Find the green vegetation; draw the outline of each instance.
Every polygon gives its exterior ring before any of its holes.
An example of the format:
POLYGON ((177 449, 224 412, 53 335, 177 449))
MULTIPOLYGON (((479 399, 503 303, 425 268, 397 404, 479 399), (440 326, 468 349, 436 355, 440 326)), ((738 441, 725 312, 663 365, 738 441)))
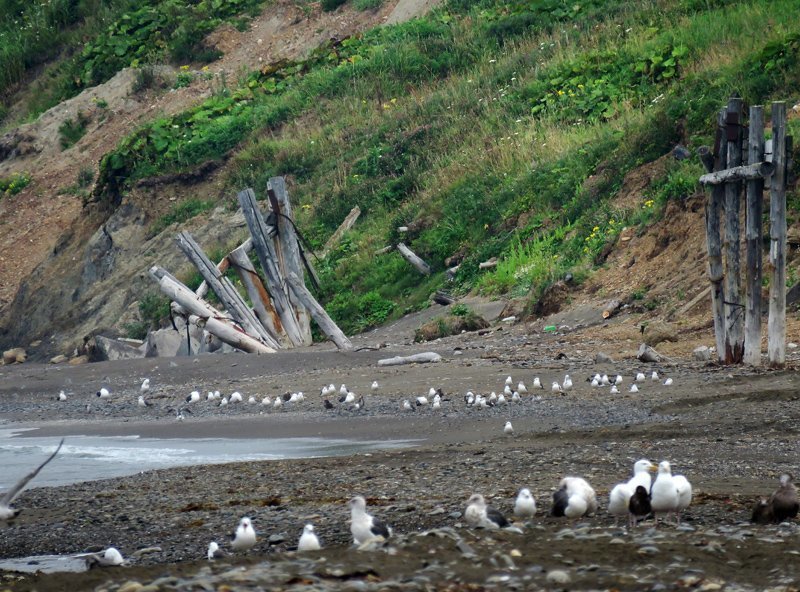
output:
POLYGON ((35 115, 91 86, 105 82, 124 67, 170 62, 176 65, 210 62, 220 57, 220 53, 204 44, 205 37, 224 21, 235 21, 241 26, 243 16, 257 14, 266 0, 193 0, 189 2, 178 0, 49 0, 45 2, 25 2, 21 0, 0 0, 0 98, 4 97, 34 69, 64 53, 68 56, 47 69, 46 75, 40 77, 30 102, 31 114, 35 115), (70 56, 68 48, 81 45, 83 50, 70 56))
POLYGON ((0 178, 0 197, 6 196, 4 197, 12 196, 17 194, 30 184, 31 178, 28 173, 17 173, 5 178, 0 178))
POLYGON ((82 112, 78 112, 75 118, 66 119, 59 127, 60 145, 62 150, 66 150, 78 142, 86 134, 86 127, 90 120, 89 116, 82 112))
MULTIPOLYGON (((250 185, 262 196, 269 176, 289 174, 298 227, 316 249, 321 246, 355 204, 363 211, 358 223, 317 268, 322 280, 320 299, 345 332, 359 331, 426 304, 431 293, 441 286, 445 259, 457 254, 461 264, 452 291, 537 296, 566 271, 578 279, 600 264, 624 227, 643 227, 659 219, 670 200, 684 200, 696 192, 700 168, 694 159, 672 161, 632 207, 615 206, 613 199, 628 171, 665 155, 678 141, 691 149, 713 142, 715 113, 735 91, 750 104, 800 97, 800 15, 793 0, 666 0, 662 2, 609 0, 520 2, 449 0, 426 17, 326 44, 301 62, 279 62, 242 77, 229 87, 224 80, 212 97, 189 110, 148 123, 123 140, 101 161, 95 196, 114 202, 142 177, 189 170, 210 159, 228 159, 227 182, 229 193, 250 185), (410 228, 401 238, 435 270, 431 277, 421 279, 397 253, 374 254, 400 239, 399 226, 410 228), (500 261, 493 271, 481 271, 478 264, 493 256, 500 261)), ((80 86, 105 79, 123 65, 139 64, 143 87, 156 83, 150 65, 166 58, 189 63, 185 48, 199 56, 208 27, 258 4, 255 0, 225 3, 203 0, 187 4, 168 1, 147 3, 111 23, 75 59, 73 72, 80 86)), ((211 208, 214 203, 189 199, 152 225, 152 233, 211 208)), ((334 11, 343 1, 323 0, 323 9, 334 11)), ((356 8, 377 4, 371 0, 353 0, 356 8)))
POLYGON ((139 301, 139 312, 142 320, 126 323, 123 327, 127 337, 135 339, 145 339, 149 330, 158 328, 161 320, 168 317, 170 313, 169 308, 169 300, 167 297, 155 292, 151 292, 144 295, 139 301))
POLYGON ((474 331, 487 328, 489 326, 488 322, 471 310, 467 310, 465 314, 458 315, 452 314, 435 318, 419 327, 415 332, 415 342, 421 342, 430 341, 452 335, 458 334, 464 331, 474 331))

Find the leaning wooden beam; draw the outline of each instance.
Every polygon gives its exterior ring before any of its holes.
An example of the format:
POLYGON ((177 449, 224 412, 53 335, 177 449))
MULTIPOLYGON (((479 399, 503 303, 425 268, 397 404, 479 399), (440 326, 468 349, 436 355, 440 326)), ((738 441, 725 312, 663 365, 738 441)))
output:
POLYGON ((225 307, 248 334, 255 338, 259 338, 266 343, 277 345, 264 326, 262 326, 252 311, 235 288, 227 278, 223 276, 217 268, 208 258, 189 232, 184 231, 177 235, 176 241, 180 249, 195 266, 225 307))
POLYGON ((352 350, 353 347, 351 342, 314 298, 305 286, 302 280, 294 272, 290 272, 287 276, 287 282, 297 297, 306 307, 311 313, 318 326, 335 344, 339 349, 347 351, 352 350))
POLYGON ((403 242, 398 243, 397 247, 404 259, 405 259, 423 275, 430 275, 431 271, 430 266, 423 260, 410 250, 403 242))
POLYGON ((304 340, 293 311, 277 263, 277 258, 271 239, 276 230, 274 226, 267 224, 257 204, 253 190, 248 188, 240 192, 237 196, 250 231, 257 254, 265 276, 266 286, 282 324, 283 328, 293 345, 299 346, 303 344, 304 340))
MULTIPOLYGON (((746 193, 745 239, 746 243, 746 285, 744 363, 755 367, 761 364, 761 293, 762 271, 762 212, 764 180, 757 177, 747 182, 746 193)), ((763 106, 750 106, 749 118, 748 162, 761 164, 764 157, 764 129, 763 106)))
MULTIPOLYGON (((726 325, 725 360, 727 364, 742 362, 744 350, 744 308, 741 297, 740 215, 741 205, 741 182, 730 182, 725 184, 725 226, 724 237, 725 259, 725 303, 726 325)), ((727 156, 726 168, 738 167, 741 163, 741 154, 743 99, 734 97, 729 100, 726 118, 727 156)))
MULTIPOLYGON (((300 277, 304 277, 304 269, 294 225, 291 205, 283 177, 273 177, 268 180, 267 191, 272 210, 276 215, 276 225, 278 230, 275 245, 282 274, 286 277, 292 271, 300 277)), ((311 318, 309 312, 302 303, 295 298, 293 293, 289 290, 288 295, 293 307, 304 345, 311 345, 313 341, 311 333, 310 322, 311 318)))
POLYGON ((786 108, 785 102, 772 102, 772 126, 773 154, 772 158, 775 168, 770 187, 770 244, 769 261, 771 268, 768 328, 768 354, 769 364, 774 367, 783 366, 785 362, 786 306, 786 244, 787 238, 786 205, 786 108))
POLYGON ((319 254, 320 259, 326 257, 329 252, 338 245, 345 233, 351 229, 359 217, 361 213, 359 206, 355 206, 345 218, 344 220, 337 229, 331 236, 325 244, 322 250, 319 254))
POLYGON ((206 330, 224 342, 236 348, 249 353, 274 353, 276 351, 235 328, 223 319, 218 318, 217 311, 201 299, 192 291, 161 268, 155 266, 150 269, 150 274, 159 284, 161 291, 171 299, 175 301, 188 313, 190 321, 199 326, 205 325, 206 330), (198 319, 202 319, 202 323, 198 323, 198 319))
MULTIPOLYGON (((217 269, 223 274, 229 269, 230 261, 226 255, 217 265, 217 269)), ((201 297, 205 297, 209 288, 207 281, 203 280, 195 292, 195 293, 201 297)), ((247 238, 238 248, 243 249, 245 253, 249 252, 253 247, 252 238, 247 238)))
POLYGON ((753 164, 744 165, 710 173, 701 176, 699 180, 700 184, 706 184, 715 185, 733 181, 764 179, 772 174, 774 170, 774 164, 770 162, 762 162, 760 161, 753 164))
POLYGON ((279 316, 262 281, 245 251, 241 246, 231 252, 228 257, 238 273, 244 285, 253 304, 254 311, 260 322, 267 330, 275 341, 275 345, 271 346, 277 348, 291 346, 291 343, 283 329, 279 316))

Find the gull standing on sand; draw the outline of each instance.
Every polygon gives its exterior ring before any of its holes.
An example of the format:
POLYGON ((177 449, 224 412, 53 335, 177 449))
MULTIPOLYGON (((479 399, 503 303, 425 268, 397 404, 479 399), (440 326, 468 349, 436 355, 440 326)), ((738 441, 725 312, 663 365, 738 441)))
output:
POLYGON ((569 375, 570 374, 566 374, 563 381, 562 388, 564 392, 567 392, 571 390, 573 386, 573 383, 569 375))
POLYGON ((464 514, 464 519, 471 527, 476 528, 496 529, 509 527, 510 525, 506 518, 496 509, 486 504, 484 497, 480 494, 473 494, 469 499, 464 514))
POLYGON ((673 384, 673 380, 670 376, 670 378, 667 378, 664 383, 664 386, 670 386, 673 384))
POLYGON ((671 472, 671 467, 669 461, 662 461, 658 467, 658 473, 656 478, 652 485, 650 493, 652 510, 657 524, 659 514, 669 514, 677 511, 679 500, 679 493, 674 479, 671 472))
POLYGON ((552 384, 551 391, 555 393, 559 393, 563 392, 562 388, 556 380, 552 384))
POLYGON ((504 426, 504 430, 503 430, 506 435, 513 435, 514 432, 512 424, 510 421, 507 421, 504 426))
POLYGON ((752 518, 752 522, 764 524, 772 522, 776 523, 780 523, 788 519, 795 518, 800 510, 800 504, 795 486, 792 482, 792 475, 785 473, 780 476, 779 487, 768 499, 761 498, 754 509, 752 518))
POLYGON ((207 552, 207 557, 209 561, 213 561, 215 559, 224 557, 225 553, 224 552, 215 541, 211 541, 209 545, 207 552))
POLYGON ((153 404, 145 399, 143 395, 139 395, 138 400, 138 406, 143 407, 149 407, 153 406, 153 404))
POLYGON ((62 447, 64 440, 63 437, 55 451, 36 468, 26 475, 6 491, 0 499, 0 522, 7 522, 14 519, 21 513, 21 509, 14 509, 11 505, 27 484, 30 481, 39 473, 39 471, 53 459, 62 447))
POLYGON ((186 398, 185 401, 187 404, 199 402, 201 397, 199 391, 195 390, 196 391, 192 391, 186 398))
POLYGON ((320 550, 321 546, 319 540, 314 532, 314 528, 312 524, 306 524, 299 540, 297 550, 303 552, 320 550))
POLYGON ((651 375, 651 379, 654 381, 660 380, 659 379, 659 375, 657 371, 655 370, 653 370, 651 375))
POLYGON ((630 387, 629 392, 634 393, 638 393, 639 391, 638 387, 634 382, 630 387))
POLYGON ((638 372, 635 379, 637 382, 641 382, 645 380, 645 374, 642 372, 638 372))
POLYGON ((351 532, 355 545, 360 545, 374 538, 381 537, 388 539, 392 534, 392 529, 387 525, 378 519, 366 512, 366 502, 364 498, 360 496, 356 496, 347 503, 351 510, 351 532))
POLYGON ((142 383, 140 389, 140 393, 143 395, 147 394, 150 390, 150 382, 149 378, 145 378, 142 383))
POLYGON ((633 477, 626 482, 615 485, 609 493, 609 499, 608 512, 615 517, 615 524, 618 517, 629 515, 629 503, 638 486, 642 486, 649 492, 651 481, 650 471, 656 467, 648 459, 640 459, 634 464, 633 471, 633 477))
POLYGON ((66 394, 64 390, 61 390, 57 398, 59 401, 63 402, 67 400, 67 398, 66 394))
POLYGON ((373 393, 377 392, 379 389, 379 384, 377 380, 375 382, 374 380, 371 386, 371 389, 373 393))
POLYGON ((536 509, 536 505, 535 500, 529 489, 523 487, 519 492, 515 502, 514 511, 514 515, 520 518, 531 518, 535 515, 536 509))
POLYGON ((676 487, 678 494, 678 502, 676 510, 676 516, 677 524, 680 525, 681 517, 682 512, 691 504, 692 496, 692 487, 687 478, 683 475, 673 475, 673 481, 676 487))
POLYGON ((97 390, 96 396, 102 399, 106 399, 110 398, 111 394, 109 390, 105 387, 101 387, 101 388, 98 392, 97 390))
POLYGON ((538 376, 534 378, 533 384, 533 388, 543 389, 544 388, 542 384, 541 383, 540 379, 538 376))
POLYGON ((527 394, 528 390, 524 382, 520 381, 517 386, 517 392, 522 395, 523 394, 527 394))
POLYGON ((578 518, 584 515, 591 515, 597 512, 597 503, 595 491, 584 478, 576 477, 565 477, 559 484, 559 488, 553 495, 554 504, 553 502, 552 514, 555 516, 565 516, 569 518, 578 518))
POLYGON ((507 376, 507 377, 505 380, 505 385, 507 386, 511 386, 513 383, 512 377, 511 376, 507 376))
POLYGON ((256 543, 256 533, 252 526, 251 519, 247 517, 243 517, 240 522, 235 533, 231 546, 234 551, 246 551, 252 548, 256 543))

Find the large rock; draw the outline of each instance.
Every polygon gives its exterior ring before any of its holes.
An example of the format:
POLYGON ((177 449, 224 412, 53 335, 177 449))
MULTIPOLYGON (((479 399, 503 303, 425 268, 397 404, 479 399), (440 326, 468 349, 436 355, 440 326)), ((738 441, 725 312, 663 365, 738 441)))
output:
POLYGON ((145 353, 144 346, 136 347, 130 344, 106 337, 98 335, 94 337, 97 356, 102 360, 106 360, 111 361, 116 360, 135 359, 144 357, 145 353))
POLYGON ((705 346, 699 346, 693 350, 693 358, 697 361, 706 362, 711 360, 711 351, 709 347, 705 346))
POLYGON ((176 328, 171 327, 149 332, 145 346, 145 357, 170 357, 194 355, 204 350, 205 343, 202 329, 194 325, 188 325, 188 339, 187 335, 187 326, 181 319, 176 319, 176 328))
POLYGON ((3 352, 3 358, 2 356, 3 365, 8 365, 18 363, 24 363, 27 359, 27 354, 25 349, 20 347, 16 347, 3 352))

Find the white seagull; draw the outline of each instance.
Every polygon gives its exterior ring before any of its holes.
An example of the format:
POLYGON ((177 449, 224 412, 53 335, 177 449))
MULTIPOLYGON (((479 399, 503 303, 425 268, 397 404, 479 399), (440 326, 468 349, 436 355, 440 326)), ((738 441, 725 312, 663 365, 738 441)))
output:
POLYGON ((371 389, 373 392, 377 392, 379 388, 379 384, 378 381, 373 381, 372 386, 371 384, 371 389))
POLYGON ((659 376, 657 371, 654 370, 651 375, 651 379, 654 381, 655 381, 659 380, 659 376))
POLYGON ((348 504, 351 510, 351 531, 355 545, 360 545, 372 539, 380 536, 387 540, 392 534, 392 529, 381 521, 366 512, 366 502, 364 498, 360 496, 356 496, 349 501, 348 504))
POLYGON ((513 435, 514 432, 513 427, 510 421, 507 421, 504 426, 503 432, 508 435, 513 435))
POLYGON ((234 551, 246 551, 252 548, 256 543, 256 533, 252 526, 250 517, 242 518, 236 531, 231 546, 234 551))
POLYGON ((604 374, 601 376, 600 383, 603 386, 607 386, 611 384, 609 378, 607 374, 604 374))
POLYGON ((692 500, 692 486, 686 477, 682 475, 673 475, 673 481, 676 487, 678 494, 678 501, 676 513, 677 524, 680 526, 681 514, 690 504, 692 500))
POLYGON ((216 542, 212 541, 209 545, 207 552, 207 557, 209 561, 213 561, 215 559, 224 557, 225 553, 219 546, 216 542))
POLYGON ((508 376, 505 380, 505 385, 509 386, 513 384, 513 381, 511 376, 508 376))
POLYGON ((520 381, 517 386, 517 392, 522 395, 528 393, 528 390, 524 382, 520 381))
POLYGON ((610 393, 613 394, 618 394, 619 392, 619 390, 616 384, 612 384, 614 385, 611 385, 610 393))
POLYGON ((321 550, 321 545, 314 531, 314 527, 310 524, 306 524, 299 540, 297 550, 301 552, 321 550))
POLYGON ((403 409, 407 411, 409 410, 413 410, 414 409, 410 403, 409 400, 404 400, 403 403, 403 409))
POLYGON ((185 399, 186 403, 194 403, 199 402, 201 397, 199 391, 195 390, 190 393, 185 399))
POLYGON ((242 394, 240 392, 236 391, 230 395, 229 401, 231 404, 236 403, 242 402, 243 398, 242 394))
POLYGON ((570 374, 566 374, 563 381, 562 388, 564 392, 566 392, 572 389, 573 385, 573 383, 569 375, 570 374))
POLYGON ((658 467, 658 473, 650 491, 651 499, 651 505, 657 524, 659 514, 669 514, 677 512, 680 498, 676 483, 671 473, 671 467, 669 461, 662 461, 658 467))
POLYGON ((670 376, 670 378, 667 378, 664 383, 665 386, 670 386, 673 384, 673 380, 670 376))
POLYGON ((142 383, 140 389, 141 394, 147 394, 150 390, 150 382, 149 378, 145 378, 142 383))
POLYGON ((143 395, 139 395, 138 400, 138 406, 143 407, 151 407, 153 404, 145 399, 143 395))
POLYGON ((14 519, 20 514, 21 510, 13 508, 11 505, 27 484, 30 481, 39 473, 39 471, 53 459, 62 447, 64 440, 63 438, 58 446, 52 454, 36 468, 31 471, 5 492, 0 500, 0 522, 7 522, 14 519))
POLYGON ((646 378, 644 373, 642 372, 638 372, 636 375, 636 381, 639 382, 646 380, 644 379, 646 378))
POLYGON ((111 394, 109 390, 107 388, 103 387, 96 393, 97 397, 98 397, 102 399, 106 399, 110 398, 111 394))
POLYGON ((520 518, 531 518, 535 515, 536 509, 536 505, 535 500, 529 489, 523 487, 519 492, 515 502, 514 511, 514 515, 520 518))
POLYGON ((636 520, 629 512, 629 503, 631 498, 639 485, 643 486, 646 490, 650 489, 651 478, 650 471, 656 467, 648 459, 640 459, 634 464, 633 473, 633 477, 626 482, 615 485, 610 492, 609 499, 608 512, 615 517, 615 524, 620 516, 629 516, 629 522, 632 526, 631 520, 636 520))
POLYGON ((534 378, 533 384, 533 388, 543 389, 544 388, 541 383, 540 379, 538 376, 534 378))
POLYGON ((563 392, 562 388, 557 381, 553 381, 551 391, 555 393, 558 393, 563 392))
POLYGON ((638 393, 639 391, 638 387, 634 382, 630 387, 629 392, 634 393, 638 393))
POLYGON ((565 516, 569 518, 578 518, 584 515, 591 515, 597 512, 597 501, 595 491, 584 478, 576 477, 565 477, 559 484, 559 488, 553 495, 554 502, 552 512, 554 516, 565 516))
POLYGON ((58 399, 59 401, 63 401, 62 402, 67 400, 67 398, 66 394, 64 390, 62 390, 59 392, 58 399))
POLYGON ((469 499, 464 514, 464 519, 471 527, 476 528, 496 529, 509 527, 510 525, 506 518, 499 511, 492 507, 487 505, 483 496, 479 494, 473 494, 469 499))
POLYGON ((85 559, 87 566, 91 567, 96 565, 105 567, 125 565, 125 561, 121 553, 114 547, 110 547, 101 553, 91 553, 75 555, 74 557, 81 557, 85 559))

